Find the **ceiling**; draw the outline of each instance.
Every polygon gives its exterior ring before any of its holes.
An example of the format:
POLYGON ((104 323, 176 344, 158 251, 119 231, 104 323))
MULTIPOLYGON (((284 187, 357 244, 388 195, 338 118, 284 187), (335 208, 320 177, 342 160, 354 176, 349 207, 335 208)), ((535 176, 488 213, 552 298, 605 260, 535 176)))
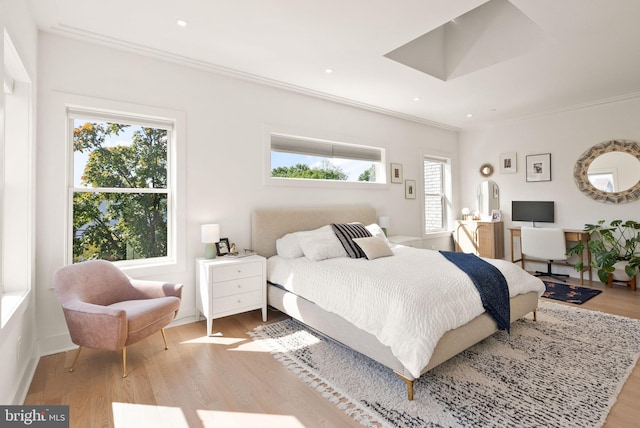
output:
MULTIPOLYGON (((38 27, 43 31, 84 39, 188 64, 423 122, 451 128, 477 127, 495 122, 550 113, 640 95, 640 0, 495 0, 521 12, 535 34, 535 43, 527 43, 517 34, 520 24, 499 26, 504 17, 498 12, 473 29, 471 41, 455 52, 459 61, 474 62, 465 73, 447 73, 436 77, 385 55, 439 28, 451 28, 464 20, 459 17, 485 4, 486 0, 111 0, 30 0, 38 27), (184 28, 176 24, 178 19, 188 22, 184 28), (526 49, 511 49, 516 45, 522 47, 525 42, 526 49)), ((445 55, 443 50, 426 50, 429 57, 445 55)))

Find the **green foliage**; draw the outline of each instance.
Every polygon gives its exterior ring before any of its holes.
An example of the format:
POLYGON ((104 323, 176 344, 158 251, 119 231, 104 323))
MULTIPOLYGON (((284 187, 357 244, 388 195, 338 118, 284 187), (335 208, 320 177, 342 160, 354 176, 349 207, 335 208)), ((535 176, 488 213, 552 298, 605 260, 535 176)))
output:
POLYGON ((273 168, 271 172, 271 177, 294 178, 312 179, 331 180, 347 180, 348 176, 340 167, 331 164, 325 160, 320 168, 312 168, 305 164, 297 164, 291 167, 281 167, 273 168))
POLYGON ((376 180, 376 170, 375 165, 371 165, 368 169, 364 171, 359 175, 358 180, 359 181, 375 182, 376 180))
MULTIPOLYGON (((167 192, 156 193, 76 192, 74 196, 73 225, 73 249, 74 261, 96 258, 111 260, 123 260, 166 256, 167 252, 167 192)), ((74 129, 73 149, 78 152, 88 152, 88 159, 82 178, 82 184, 90 188, 167 189, 167 131, 162 129, 142 128, 135 131, 130 145, 106 146, 107 137, 120 134, 128 125, 108 123, 86 123, 74 129)))
MULTIPOLYGON (((607 282, 608 274, 614 272, 614 264, 620 261, 626 261, 625 272, 628 276, 633 277, 640 271, 640 223, 630 220, 612 220, 607 227, 604 220, 600 220, 597 224, 586 224, 584 230, 588 232, 590 236, 588 243, 588 248, 591 254, 591 266, 596 268, 599 279, 603 282, 607 282)), ((583 241, 568 250, 567 255, 581 255, 585 249, 583 241)), ((581 271, 585 265, 580 262, 575 265, 576 270, 581 271)))

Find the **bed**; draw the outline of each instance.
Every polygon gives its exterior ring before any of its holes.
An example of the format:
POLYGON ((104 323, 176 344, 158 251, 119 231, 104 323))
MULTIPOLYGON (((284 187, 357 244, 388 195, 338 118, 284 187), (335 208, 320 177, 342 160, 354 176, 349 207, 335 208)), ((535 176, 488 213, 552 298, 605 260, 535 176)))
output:
MULTIPOLYGON (((439 338, 427 361, 417 369, 413 366, 410 370, 396 355, 390 346, 382 343, 377 336, 358 327, 337 313, 324 309, 317 304, 294 293, 280 286, 268 283, 268 304, 326 336, 382 364, 390 369, 406 383, 408 400, 413 400, 413 383, 417 377, 494 333, 497 329, 496 322, 486 313, 481 313, 459 327, 448 330, 439 338)), ((252 247, 257 253, 274 261, 277 260, 276 241, 289 233, 316 229, 332 223, 346 223, 359 222, 366 226, 377 222, 376 211, 371 207, 362 205, 346 206, 280 208, 259 209, 254 211, 251 218, 252 236, 252 247)), ((513 296, 509 301, 511 322, 521 318, 530 313, 535 317, 539 296, 544 288, 541 281, 527 274, 536 283, 537 289, 513 296)), ((418 252, 434 252, 431 250, 414 250, 418 252)), ((398 254, 409 250, 397 249, 398 254)))

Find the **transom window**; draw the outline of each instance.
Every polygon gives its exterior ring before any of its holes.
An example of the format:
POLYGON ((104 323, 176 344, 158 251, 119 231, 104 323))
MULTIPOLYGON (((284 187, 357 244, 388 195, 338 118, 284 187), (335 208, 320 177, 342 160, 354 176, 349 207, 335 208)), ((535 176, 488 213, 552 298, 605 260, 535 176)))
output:
POLYGON ((277 179, 321 180, 355 182, 367 182, 382 183, 386 182, 386 177, 384 165, 384 149, 373 147, 334 142, 330 141, 297 137, 288 135, 276 134, 271 134, 270 149, 270 177, 277 179))
POLYGON ((67 110, 71 132, 73 174, 70 194, 72 217, 72 251, 73 263, 90 259, 102 259, 116 261, 155 259, 173 256, 170 240, 173 220, 170 207, 171 195, 169 158, 173 124, 166 121, 107 114, 78 110, 67 110))

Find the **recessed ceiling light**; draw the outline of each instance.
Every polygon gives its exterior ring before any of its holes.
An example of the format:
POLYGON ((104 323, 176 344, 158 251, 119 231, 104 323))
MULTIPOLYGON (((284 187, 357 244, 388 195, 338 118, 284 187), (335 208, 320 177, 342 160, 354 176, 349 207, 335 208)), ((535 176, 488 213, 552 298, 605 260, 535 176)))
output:
POLYGON ((419 97, 415 97, 412 99, 416 102, 421 100, 421 98, 419 97))
POLYGON ((466 115, 468 119, 469 118, 473 117, 473 115, 469 113, 469 114, 466 115))
POLYGON ((187 22, 181 19, 177 20, 176 24, 181 27, 185 27, 187 26, 187 22))
POLYGON ((326 70, 325 68, 325 73, 328 74, 329 74, 333 73, 333 69, 329 68, 327 68, 326 70))

